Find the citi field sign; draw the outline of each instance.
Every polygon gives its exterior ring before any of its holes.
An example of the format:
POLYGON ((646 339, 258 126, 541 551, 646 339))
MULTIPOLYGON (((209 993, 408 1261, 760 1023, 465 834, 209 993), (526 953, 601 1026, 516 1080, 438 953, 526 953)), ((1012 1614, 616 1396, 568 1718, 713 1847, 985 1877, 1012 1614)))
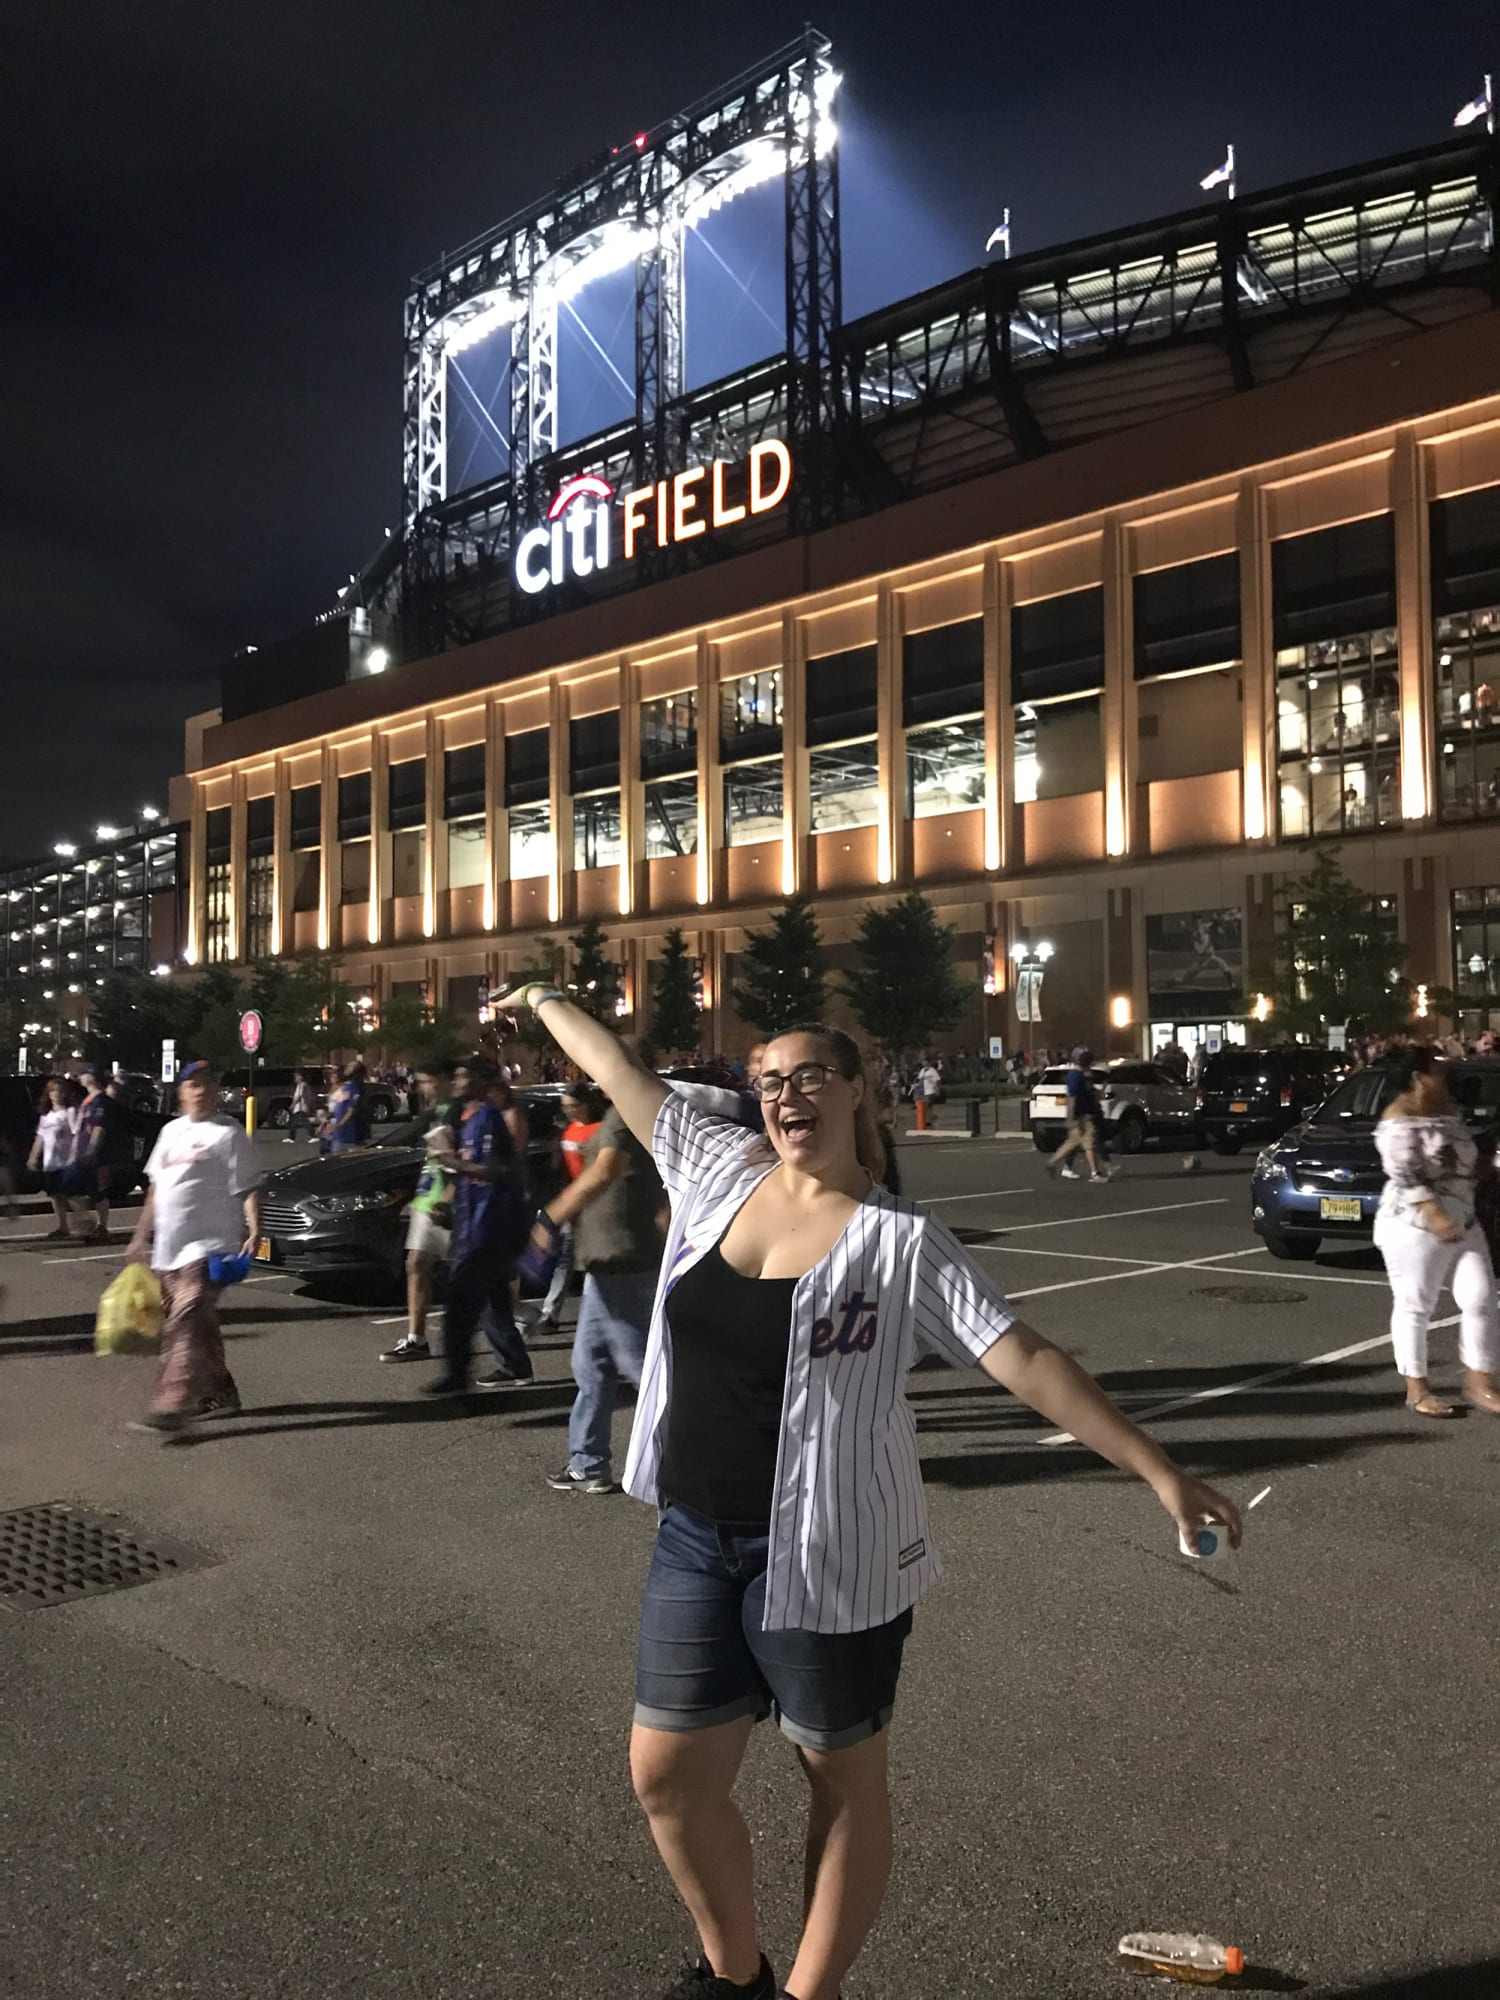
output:
POLYGON ((769 512, 785 502, 792 480, 792 457, 784 441, 768 440, 753 445, 747 460, 734 464, 719 459, 679 472, 671 478, 619 494, 602 478, 587 474, 567 481, 552 499, 545 524, 532 527, 516 543, 514 577, 520 589, 534 596, 572 577, 585 578, 612 566, 617 539, 624 563, 635 559, 641 537, 649 534, 655 547, 664 548, 729 528, 749 517, 769 512), (732 502, 728 496, 732 488, 745 496, 732 502))

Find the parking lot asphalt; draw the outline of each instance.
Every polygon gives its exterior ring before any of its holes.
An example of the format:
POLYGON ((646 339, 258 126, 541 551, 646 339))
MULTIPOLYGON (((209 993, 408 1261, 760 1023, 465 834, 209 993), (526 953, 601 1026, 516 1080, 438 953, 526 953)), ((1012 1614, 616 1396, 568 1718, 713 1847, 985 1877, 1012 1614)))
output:
MULTIPOLYGON (((931 1201, 1039 1328, 1068 1348, 1185 1463, 1256 1507, 1228 1589, 1187 1568, 1155 1501, 975 1376, 924 1367, 911 1380, 945 1581, 918 1613, 892 1735, 900 1851, 889 1905, 847 1990, 850 2000, 1088 1999, 1126 1991, 1112 1948, 1132 1928, 1200 1929, 1242 1946, 1252 1965, 1239 1990, 1432 1999, 1500 1993, 1494 1937, 1497 1615, 1495 1503, 1500 1427, 1477 1415, 1443 1426, 1406 1417, 1384 1337, 1388 1295, 1371 1252, 1277 1265, 1249 1233, 1246 1156, 1185 1174, 1179 1155, 1141 1154, 1108 1185, 1048 1183, 1029 1143, 939 1138, 902 1147, 908 1191, 931 1201)), ((119 1256, 35 1240, 47 1224, 27 1214, 0 1227, 0 1509, 64 1500, 194 1544, 214 1560, 174 1579, 45 1611, 0 1613, 5 1752, 0 1780, 0 1993, 37 2000, 133 1995, 306 1996, 655 1995, 690 1943, 630 1796, 624 1766, 635 1611, 654 1526, 647 1508, 552 1493, 570 1398, 567 1339, 538 1344, 536 1389, 437 1407, 416 1396, 421 1370, 377 1366, 400 1308, 371 1298, 314 1299, 283 1275, 255 1272, 224 1310, 245 1417, 170 1450, 123 1428, 149 1389, 150 1361, 92 1357, 92 1308, 119 1256)), ((740 1787, 756 1841, 768 1951, 788 1963, 800 1899, 801 1780, 784 1744, 759 1730, 740 1787)), ((1452 1379, 1452 1329, 1437 1334, 1435 1376, 1452 1379)))

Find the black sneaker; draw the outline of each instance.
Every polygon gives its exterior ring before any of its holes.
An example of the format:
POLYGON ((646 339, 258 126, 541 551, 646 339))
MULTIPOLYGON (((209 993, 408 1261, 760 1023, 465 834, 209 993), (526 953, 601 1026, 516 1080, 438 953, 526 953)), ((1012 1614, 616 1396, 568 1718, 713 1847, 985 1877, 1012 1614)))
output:
POLYGON ((593 1495, 605 1495, 617 1493, 622 1489, 606 1474, 577 1474, 569 1464, 563 1466, 559 1471, 547 1476, 547 1484, 555 1490, 593 1495))
POLYGON ((466 1380, 451 1377, 444 1374, 420 1385, 418 1393, 432 1398, 462 1396, 468 1395, 470 1386, 466 1380))
POLYGON ((126 1426, 130 1431, 154 1435, 164 1438, 180 1437, 191 1433, 197 1414, 184 1411, 153 1411, 138 1419, 130 1420, 126 1426))
POLYGON ((432 1359, 431 1347, 425 1337, 420 1339, 408 1334, 397 1341, 394 1346, 380 1354, 379 1358, 382 1363, 396 1363, 432 1359))
POLYGON ((532 1385, 535 1379, 534 1373, 529 1371, 523 1375, 515 1374, 504 1368, 498 1368, 489 1374, 478 1378, 475 1385, 477 1389, 487 1391, 509 1390, 532 1385))
POLYGON ((203 1398, 198 1407, 196 1414, 199 1419, 217 1419, 238 1417, 243 1413, 240 1397, 237 1393, 229 1395, 210 1395, 203 1398))
POLYGON ((662 1996, 662 2000, 777 2000, 778 1990, 774 1974, 766 1958, 762 1956, 759 1974, 751 1982, 740 1984, 715 1976, 705 1959, 700 1959, 696 1966, 682 1975, 662 1996))

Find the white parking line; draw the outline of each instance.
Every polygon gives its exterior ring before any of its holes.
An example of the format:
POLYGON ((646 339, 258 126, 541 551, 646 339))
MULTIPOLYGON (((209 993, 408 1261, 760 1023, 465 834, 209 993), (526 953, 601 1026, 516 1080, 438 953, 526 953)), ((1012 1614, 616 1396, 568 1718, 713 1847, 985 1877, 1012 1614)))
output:
MULTIPOLYGON (((1129 1269, 1007 1293, 1007 1297, 1012 1301, 1060 1291, 1189 1269, 1211 1269, 1217 1263, 1256 1254, 1256 1250, 1240 1250, 1187 1260, 1142 1264, 1129 1269)), ((990 1248, 992 1254, 998 1254, 1004 1246, 978 1246, 990 1248)))
MULTIPOLYGON (((1384 1334, 1227 1384, 1204 1389, 1151 1407, 1133 1416, 1132 1420, 1139 1423, 1205 1401, 1222 1399, 1248 1389, 1282 1379, 1299 1372, 1351 1358, 1390 1345, 1390 1333, 1384 1334)), ((1038 1442, 1050 1446, 1077 1441, 1071 1433, 1056 1433, 1043 1438, 1038 1442)), ((1432 1331, 1458 1324, 1461 1315, 1455 1314, 1431 1323, 1432 1331)))
POLYGON ((124 1260, 124 1246, 118 1248, 84 1254, 53 1256, 42 1260, 45 1265, 99 1261, 105 1261, 111 1259, 124 1260))
POLYGON ((1160 1268, 1161 1260, 1064 1251, 1054 1251, 1034 1246, 1004 1244, 969 1244, 964 1247, 983 1251, 988 1254, 1007 1254, 1015 1256, 1039 1257, 1074 1262, 1083 1261, 1115 1265, 1160 1268))
MULTIPOLYGON (((372 1319, 368 1324, 378 1327, 407 1323, 408 1315, 403 1313, 399 1315, 372 1319)), ((428 1319, 444 1318, 445 1307, 434 1307, 429 1310, 428 1319)))
POLYGON ((1151 1206, 1122 1211, 1106 1211, 1090 1213, 1038 1223, 1013 1225, 1016 1231, 1041 1229, 1097 1223, 1104 1220, 1129 1218, 1160 1213, 1177 1212, 1214 1205, 1230 1205, 1228 1196, 1187 1202, 1151 1206))
MULTIPOLYGON (((1387 1281, 1383 1278, 1354 1276, 1308 1270, 1300 1267, 1294 1271, 1282 1268, 1265 1271, 1263 1275, 1293 1282, 1309 1281, 1370 1286, 1385 1288, 1387 1281)), ((1259 1254, 1270 1255, 1262 1246, 1259 1254)))
POLYGON ((923 1207, 931 1207, 943 1203, 962 1202, 1016 1195, 1035 1195, 1039 1190, 1034 1186, 1019 1186, 962 1194, 935 1196, 924 1199, 923 1207))

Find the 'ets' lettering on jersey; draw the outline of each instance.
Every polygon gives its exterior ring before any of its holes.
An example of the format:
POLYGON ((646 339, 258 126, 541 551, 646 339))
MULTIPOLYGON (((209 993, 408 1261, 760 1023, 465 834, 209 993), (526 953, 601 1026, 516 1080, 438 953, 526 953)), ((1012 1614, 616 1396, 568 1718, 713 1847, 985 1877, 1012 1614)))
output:
POLYGON ((516 542, 514 579, 521 590, 533 596, 570 578, 584 578, 607 569, 613 563, 616 540, 614 513, 618 508, 618 539, 624 561, 634 561, 643 536, 659 549, 689 541, 779 507, 790 491, 793 459, 784 441, 772 439, 753 444, 747 461, 738 466, 719 459, 687 469, 653 484, 617 494, 607 481, 593 474, 572 478, 561 487, 548 508, 546 523, 531 528, 516 542), (743 492, 743 499, 731 499, 731 490, 743 492))
POLYGON ((855 1291, 851 1297, 839 1304, 834 1317, 819 1317, 812 1323, 809 1352, 813 1358, 826 1358, 834 1352, 846 1355, 873 1350, 878 1330, 878 1302, 867 1299, 863 1291, 855 1291))

